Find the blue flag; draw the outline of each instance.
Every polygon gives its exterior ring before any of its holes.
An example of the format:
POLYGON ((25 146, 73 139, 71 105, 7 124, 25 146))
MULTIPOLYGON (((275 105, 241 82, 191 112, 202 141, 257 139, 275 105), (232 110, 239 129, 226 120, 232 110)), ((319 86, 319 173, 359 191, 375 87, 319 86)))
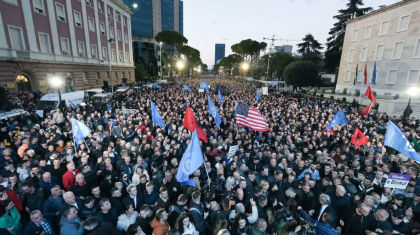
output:
POLYGON ((152 119, 153 123, 157 125, 158 126, 165 128, 165 125, 157 109, 156 108, 156 107, 152 101, 151 99, 150 101, 152 113, 152 119))
POLYGON ((161 90, 162 89, 161 86, 158 85, 154 83, 153 86, 154 89, 158 89, 161 90))
POLYGON ((371 82, 374 86, 376 83, 376 75, 377 77, 376 72, 376 62, 375 60, 374 67, 372 75, 372 82, 371 82))
POLYGON ((184 84, 182 89, 185 90, 192 92, 192 90, 187 86, 185 85, 184 84))
POLYGON ((71 118, 71 122, 72 128, 73 137, 76 143, 76 145, 79 145, 85 137, 87 137, 91 131, 86 125, 79 121, 73 118, 71 118))
POLYGON ((222 105, 224 101, 220 91, 220 89, 218 89, 218 96, 219 100, 221 103, 222 105))
POLYGON ((258 89, 258 91, 255 97, 255 98, 258 102, 261 98, 260 89, 258 89))
POLYGON ((326 129, 328 132, 333 126, 341 124, 347 125, 347 121, 343 110, 340 109, 335 115, 330 122, 326 129))
POLYGON ((112 110, 112 107, 110 103, 108 103, 107 106, 107 110, 112 110))
POLYGON ((208 97, 208 103, 209 109, 209 113, 214 117, 216 126, 220 128, 220 125, 222 121, 220 116, 218 112, 216 107, 210 99, 210 97, 208 97))
POLYGON ((69 100, 68 100, 70 104, 71 104, 74 109, 77 109, 77 107, 74 103, 69 100))
POLYGON ((184 154, 180 162, 176 178, 178 182, 181 182, 182 184, 191 186, 195 187, 194 181, 189 179, 189 175, 193 174, 204 162, 203 154, 201 148, 198 136, 196 129, 195 129, 191 139, 191 141, 184 154))
POLYGON ((200 89, 206 89, 207 86, 205 82, 201 81, 203 82, 200 82, 200 89))
POLYGON ((406 156, 411 158, 418 162, 420 162, 420 158, 419 154, 415 151, 411 144, 404 134, 392 121, 388 121, 388 125, 387 130, 385 136, 384 145, 387 146, 391 147, 398 151, 406 156))

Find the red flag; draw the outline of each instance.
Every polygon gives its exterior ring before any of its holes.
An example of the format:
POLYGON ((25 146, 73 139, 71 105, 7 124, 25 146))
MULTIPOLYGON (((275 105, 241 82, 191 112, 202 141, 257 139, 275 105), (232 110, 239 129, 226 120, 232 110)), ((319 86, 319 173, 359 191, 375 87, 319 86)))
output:
POLYGON ((365 64, 364 77, 364 83, 366 86, 367 82, 367 63, 365 64))
POLYGON ((358 148, 363 145, 367 143, 368 142, 368 138, 357 128, 356 128, 352 138, 351 143, 355 145, 358 148))
POLYGON ((199 139, 203 140, 204 142, 208 143, 208 139, 206 135, 203 130, 199 127, 198 126, 194 115, 188 105, 187 108, 184 118, 183 126, 187 129, 193 133, 196 128, 199 139))
POLYGON ((362 116, 363 115, 366 115, 370 113, 371 113, 372 105, 372 103, 370 104, 365 108, 361 111, 362 116))
POLYGON ((374 94, 371 88, 370 87, 369 85, 365 93, 365 97, 366 97, 372 101, 376 106, 377 104, 377 102, 375 96, 374 98, 374 94))

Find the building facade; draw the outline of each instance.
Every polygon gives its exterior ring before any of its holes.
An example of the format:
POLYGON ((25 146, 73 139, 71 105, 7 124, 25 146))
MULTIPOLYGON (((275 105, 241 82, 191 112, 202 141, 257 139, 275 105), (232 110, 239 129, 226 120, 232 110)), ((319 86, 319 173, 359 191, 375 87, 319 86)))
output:
POLYGON ((215 44, 215 63, 214 63, 215 65, 218 64, 221 59, 225 58, 225 44, 215 44))
POLYGON ((158 76, 159 67, 160 67, 159 53, 160 49, 159 46, 154 39, 159 32, 166 30, 175 31, 183 34, 184 30, 183 19, 183 1, 179 0, 122 0, 127 5, 138 4, 138 8, 133 10, 133 14, 131 17, 134 54, 133 53, 135 63, 142 63, 147 67, 151 76, 158 76))
POLYGON ((291 55, 292 55, 293 46, 291 45, 284 45, 280 46, 274 46, 275 53, 276 52, 280 52, 287 53, 291 55))
POLYGON ((420 73, 420 0, 413 0, 409 1, 402 1, 369 13, 363 16, 347 22, 346 30, 339 70, 336 91, 342 91, 345 89, 352 91, 358 90, 364 92, 369 84, 378 95, 392 95, 407 96, 406 91, 411 86, 418 86, 420 73), (375 63, 376 61, 376 85, 372 85, 372 77, 375 63), (366 66, 367 68, 367 85, 364 85, 364 72, 366 66), (358 72, 357 81, 355 81, 356 67, 358 67, 358 72))
POLYGON ((115 0, 1 0, 0 4, 0 85, 6 87, 10 93, 15 93, 21 90, 40 90, 47 93, 52 90, 48 80, 53 77, 59 77, 64 79, 71 77, 73 81, 73 89, 80 89, 98 88, 102 86, 104 80, 109 80, 110 85, 121 84, 122 78, 126 78, 131 82, 135 81, 132 55, 130 10, 121 1, 115 0), (112 43, 108 43, 108 39, 112 39, 112 43))

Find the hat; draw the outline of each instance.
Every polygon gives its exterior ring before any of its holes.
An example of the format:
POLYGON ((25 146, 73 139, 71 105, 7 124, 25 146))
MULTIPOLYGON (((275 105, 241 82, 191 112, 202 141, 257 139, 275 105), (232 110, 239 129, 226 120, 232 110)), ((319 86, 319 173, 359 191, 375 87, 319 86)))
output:
POLYGON ((414 190, 414 194, 417 196, 420 196, 420 186, 415 186, 414 190))
POLYGON ((404 218, 404 212, 400 209, 396 209, 392 210, 392 215, 397 218, 402 219, 404 218))
POLYGON ((319 155, 323 153, 319 150, 317 150, 316 153, 316 155, 319 155))

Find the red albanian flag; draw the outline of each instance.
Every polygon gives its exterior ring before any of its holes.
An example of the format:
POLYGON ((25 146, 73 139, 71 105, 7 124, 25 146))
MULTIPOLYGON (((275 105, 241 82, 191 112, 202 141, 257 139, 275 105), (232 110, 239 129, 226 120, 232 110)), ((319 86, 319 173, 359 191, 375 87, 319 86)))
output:
POLYGON ((363 145, 367 143, 368 142, 368 138, 357 128, 356 128, 352 138, 351 141, 351 143, 355 145, 358 148, 363 145))
POLYGON ((362 110, 361 113, 362 115, 366 115, 370 113, 371 113, 372 107, 372 103, 370 103, 367 107, 362 110))
POLYGON ((366 97, 372 101, 376 106, 377 104, 377 102, 375 96, 374 98, 374 94, 371 88, 370 87, 369 85, 365 93, 365 97, 366 97))
POLYGON ((206 135, 203 130, 199 127, 198 126, 194 115, 188 105, 187 108, 184 118, 183 126, 189 130, 189 131, 194 132, 195 128, 197 131, 198 137, 206 143, 208 143, 208 139, 206 135))

